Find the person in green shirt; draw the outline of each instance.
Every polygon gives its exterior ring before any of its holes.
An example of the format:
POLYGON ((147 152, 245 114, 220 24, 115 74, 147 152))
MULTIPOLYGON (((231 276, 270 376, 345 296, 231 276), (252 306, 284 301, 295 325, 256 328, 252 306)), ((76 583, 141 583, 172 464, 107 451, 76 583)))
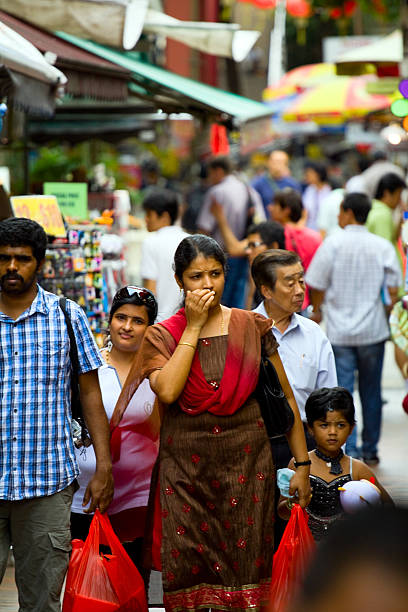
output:
POLYGON ((400 203, 402 191, 407 187, 406 183, 401 177, 394 173, 388 173, 382 177, 378 185, 375 197, 372 203, 372 207, 369 214, 366 222, 366 226, 369 231, 390 241, 396 250, 397 256, 401 266, 403 272, 402 256, 398 248, 398 242, 400 227, 400 223, 395 223, 393 212, 400 203))

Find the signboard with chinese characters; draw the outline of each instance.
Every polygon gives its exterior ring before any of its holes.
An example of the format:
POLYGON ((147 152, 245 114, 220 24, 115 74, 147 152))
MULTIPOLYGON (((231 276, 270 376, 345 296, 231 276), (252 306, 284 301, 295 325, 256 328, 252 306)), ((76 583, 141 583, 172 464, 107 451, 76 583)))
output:
POLYGON ((57 199, 51 195, 26 195, 22 196, 15 196, 10 198, 12 212, 15 217, 25 217, 37 222, 43 227, 47 234, 57 237, 66 237, 66 232, 61 213, 58 206, 57 199))
POLYGON ((323 62, 332 63, 338 61, 343 54, 356 49, 376 42, 381 39, 381 36, 372 35, 372 36, 365 35, 363 36, 341 36, 325 37, 322 42, 323 50, 323 62))
POLYGON ((50 182, 46 182, 43 186, 43 192, 47 195, 54 195, 57 199, 59 207, 63 215, 80 221, 88 219, 88 188, 86 183, 50 182))

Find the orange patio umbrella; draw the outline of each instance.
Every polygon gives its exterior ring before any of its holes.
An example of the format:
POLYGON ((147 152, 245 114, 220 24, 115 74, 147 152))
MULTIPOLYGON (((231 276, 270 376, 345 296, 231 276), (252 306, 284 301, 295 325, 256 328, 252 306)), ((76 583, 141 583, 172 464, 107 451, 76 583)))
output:
POLYGON ((335 78, 304 92, 285 109, 282 114, 283 119, 287 121, 313 121, 322 125, 340 125, 350 120, 362 118, 371 112, 387 109, 394 99, 399 96, 398 92, 392 95, 369 94, 367 90, 367 84, 379 80, 373 74, 356 77, 339 76, 335 78))
POLYGON ((310 88, 336 78, 335 64, 331 63, 317 63, 315 64, 310 64, 297 67, 287 72, 279 81, 275 86, 267 87, 263 92, 263 98, 265 102, 273 101, 279 98, 298 94, 310 88))

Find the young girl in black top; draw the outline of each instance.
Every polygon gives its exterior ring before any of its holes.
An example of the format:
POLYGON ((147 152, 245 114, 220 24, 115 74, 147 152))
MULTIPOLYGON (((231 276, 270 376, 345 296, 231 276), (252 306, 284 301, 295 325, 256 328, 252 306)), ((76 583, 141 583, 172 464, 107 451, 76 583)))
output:
MULTIPOLYGON (((313 495, 310 503, 306 509, 309 515, 309 526, 316 541, 320 540, 335 521, 345 515, 341 504, 339 487, 343 487, 348 481, 365 479, 371 481, 379 489, 383 503, 393 504, 389 495, 378 481, 369 467, 363 462, 345 455, 342 449, 355 424, 355 410, 352 396, 344 387, 324 388, 313 391, 306 402, 305 408, 309 431, 315 437, 316 449, 308 453, 311 461, 310 480, 313 495)), ((291 500, 281 496, 278 510, 281 517, 288 520, 290 516, 291 500)), ((287 467, 295 470, 293 457, 287 467)))

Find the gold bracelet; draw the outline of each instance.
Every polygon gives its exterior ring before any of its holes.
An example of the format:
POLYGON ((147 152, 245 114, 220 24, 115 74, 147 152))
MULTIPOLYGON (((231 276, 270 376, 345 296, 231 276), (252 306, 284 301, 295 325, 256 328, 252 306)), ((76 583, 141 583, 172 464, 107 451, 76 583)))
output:
POLYGON ((196 350, 196 346, 188 342, 180 342, 178 343, 179 347, 181 345, 185 345, 190 347, 194 349, 195 350, 196 350))

